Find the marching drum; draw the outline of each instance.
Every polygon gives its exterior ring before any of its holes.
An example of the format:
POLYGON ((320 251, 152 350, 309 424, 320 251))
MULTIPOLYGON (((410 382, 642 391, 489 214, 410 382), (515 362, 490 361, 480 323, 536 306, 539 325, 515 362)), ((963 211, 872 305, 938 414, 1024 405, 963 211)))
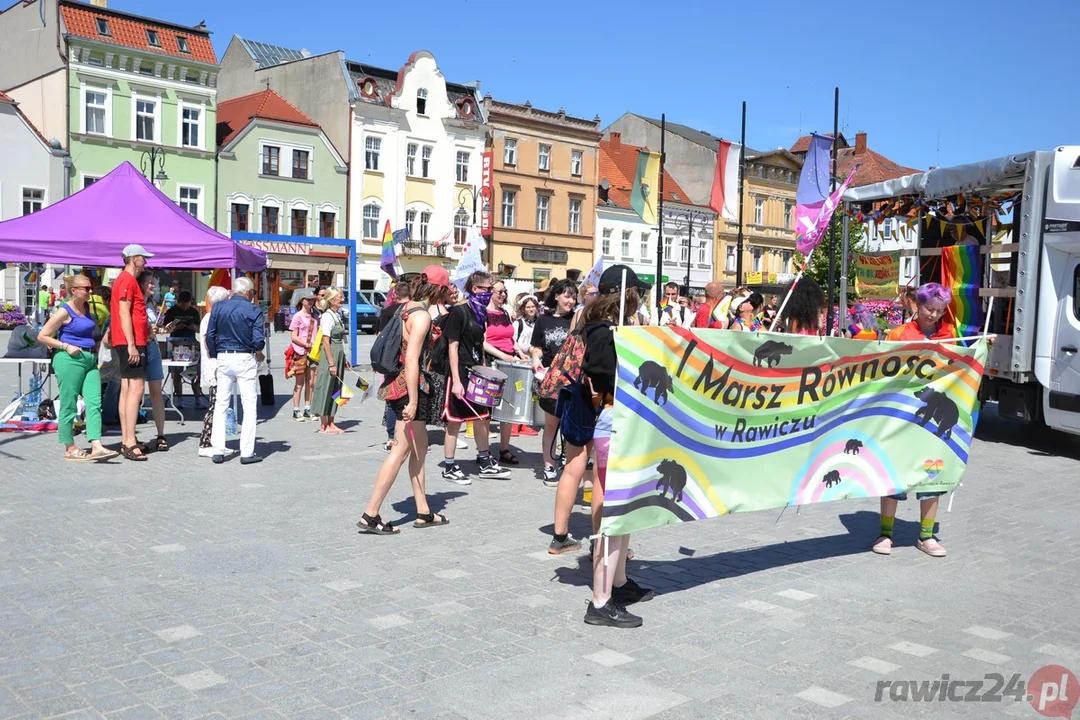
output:
POLYGON ((530 364, 522 362, 509 362, 496 360, 494 364, 495 368, 505 374, 508 378, 503 393, 502 402, 492 411, 492 419, 502 423, 531 425, 533 421, 534 394, 533 389, 534 381, 533 372, 530 364))
POLYGON ((474 366, 470 370, 466 386, 464 399, 470 404, 489 408, 497 407, 501 402, 507 377, 503 372, 482 366, 474 366))

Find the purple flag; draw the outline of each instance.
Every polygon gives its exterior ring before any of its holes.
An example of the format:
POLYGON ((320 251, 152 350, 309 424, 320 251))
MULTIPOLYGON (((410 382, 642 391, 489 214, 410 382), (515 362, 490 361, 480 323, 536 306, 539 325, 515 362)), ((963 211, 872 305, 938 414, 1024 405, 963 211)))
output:
POLYGON ((809 254, 822 240, 828 227, 835 210, 839 205, 844 192, 850 184, 859 166, 856 166, 845 180, 838 186, 836 190, 817 207, 817 215, 812 217, 808 216, 800 218, 797 210, 797 229, 798 233, 796 241, 798 251, 805 256, 809 254))
POLYGON ((830 136, 815 134, 811 136, 810 146, 800 176, 796 196, 795 227, 797 235, 797 248, 801 254, 806 255, 819 243, 835 206, 825 213, 825 207, 830 199, 830 152, 834 139, 830 136))

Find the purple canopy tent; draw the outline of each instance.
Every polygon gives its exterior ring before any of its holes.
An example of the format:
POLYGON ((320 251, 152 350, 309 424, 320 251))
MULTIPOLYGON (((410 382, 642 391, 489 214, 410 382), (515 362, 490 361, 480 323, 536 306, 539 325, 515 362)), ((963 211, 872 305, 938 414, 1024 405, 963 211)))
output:
POLYGON ((0 261, 15 263, 46 263, 96 267, 119 267, 123 265, 121 251, 127 244, 138 243, 154 254, 152 266, 166 269, 236 269, 242 272, 259 272, 267 267, 265 252, 233 241, 193 217, 162 193, 128 162, 124 162, 111 172, 88 187, 33 214, 0 222, 0 261))

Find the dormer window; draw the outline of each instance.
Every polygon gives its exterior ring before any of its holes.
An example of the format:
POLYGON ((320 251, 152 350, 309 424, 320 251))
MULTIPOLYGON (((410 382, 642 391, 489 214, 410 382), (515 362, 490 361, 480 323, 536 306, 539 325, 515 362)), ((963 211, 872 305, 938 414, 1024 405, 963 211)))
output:
POLYGON ((428 97, 428 91, 424 88, 422 88, 417 91, 417 103, 416 108, 417 114, 422 116, 426 115, 426 105, 428 97))
POLYGON ((191 53, 189 46, 187 38, 182 36, 177 35, 176 39, 178 50, 183 53, 191 53))
POLYGON ((109 25, 108 20, 104 18, 96 18, 96 24, 97 30, 100 35, 107 36, 111 36, 111 33, 109 25))
POLYGON ((460 109, 462 116, 466 118, 471 118, 473 111, 473 107, 472 103, 468 100, 464 100, 461 104, 460 109))
POLYGON ((375 80, 370 77, 365 77, 360 80, 358 84, 362 97, 370 99, 375 97, 377 88, 375 80))
POLYGON ((146 31, 147 41, 150 46, 156 47, 160 47, 160 40, 157 30, 147 29, 146 31))

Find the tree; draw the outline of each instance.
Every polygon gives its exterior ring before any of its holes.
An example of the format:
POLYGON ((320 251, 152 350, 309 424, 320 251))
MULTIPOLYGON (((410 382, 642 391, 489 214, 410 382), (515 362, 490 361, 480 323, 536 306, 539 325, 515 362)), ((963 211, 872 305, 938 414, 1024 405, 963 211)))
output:
MULTIPOLYGON (((843 215, 837 211, 823 240, 811 254, 810 263, 806 270, 805 274, 818 282, 828 294, 828 272, 830 243, 834 242, 834 250, 836 261, 834 288, 834 297, 839 305, 840 280, 843 264, 843 215)), ((849 258, 847 275, 849 299, 854 297, 855 255, 866 251, 865 238, 865 226, 851 218, 849 230, 849 258)), ((806 258, 797 252, 795 253, 796 267, 801 267, 806 258)))

